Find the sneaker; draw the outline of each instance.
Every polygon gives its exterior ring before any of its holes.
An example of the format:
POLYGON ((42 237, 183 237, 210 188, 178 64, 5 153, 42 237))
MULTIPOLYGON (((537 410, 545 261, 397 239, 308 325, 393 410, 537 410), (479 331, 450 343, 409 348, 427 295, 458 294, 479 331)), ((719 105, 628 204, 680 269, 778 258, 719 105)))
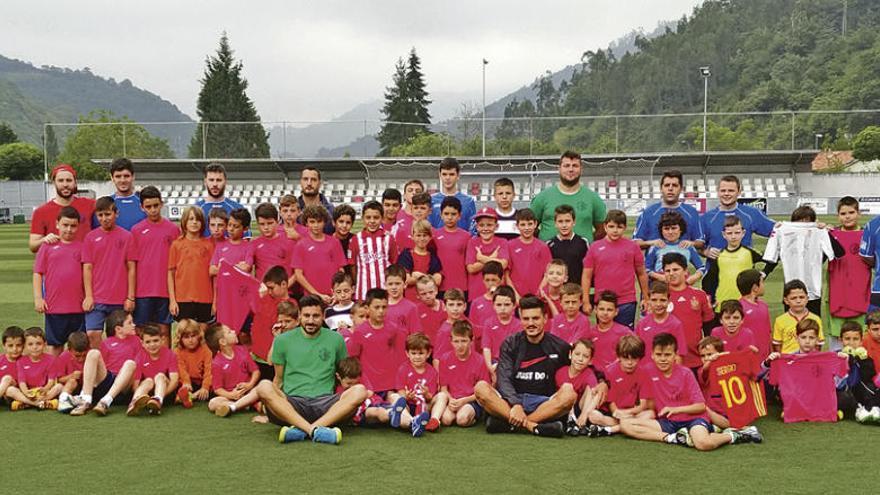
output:
POLYGON ((689 447, 693 447, 693 442, 690 436, 687 428, 682 428, 675 432, 675 443, 680 445, 689 447))
POLYGON ((183 407, 188 409, 193 407, 192 397, 189 391, 189 388, 185 387, 180 387, 177 392, 176 396, 179 401, 183 407))
POLYGON ((535 427, 534 434, 541 437, 556 438, 562 438, 564 434, 564 427, 562 421, 551 421, 553 422, 540 423, 535 427))
POLYGON ((487 433, 493 434, 498 433, 511 433, 515 431, 515 427, 508 422, 490 415, 486 419, 486 429, 487 433))
POLYGON ((45 401, 41 404, 41 409, 48 410, 58 410, 59 406, 59 402, 56 398, 51 400, 45 401))
POLYGON ((597 425, 591 425, 589 429, 589 436, 592 438, 596 438, 609 436, 612 434, 609 427, 597 425))
POLYGON ((231 409, 227 403, 224 403, 217 407, 214 412, 216 416, 221 417, 226 417, 230 415, 231 411, 231 409))
POLYGON ((402 412, 406 409, 407 406, 405 397, 399 397, 392 405, 389 411, 389 415, 390 417, 389 421, 392 428, 399 428, 400 426, 402 412))
POLYGON ((365 419, 366 404, 361 404, 363 405, 359 406, 352 418, 352 423, 357 426, 362 425, 365 419))
POLYGON ((298 428, 294 427, 285 426, 281 428, 279 434, 278 439, 280 443, 290 443, 304 440, 308 437, 303 431, 298 428))
POLYGON ((86 414, 91 408, 91 404, 80 400, 79 404, 75 404, 75 407, 70 411, 69 416, 82 416, 86 414))
POLYGON ((749 426, 738 430, 738 434, 739 438, 735 438, 733 443, 763 443, 763 437, 762 435, 755 426, 749 426))
POLYGON ((150 398, 146 405, 146 409, 149 415, 161 415, 162 403, 156 398, 150 398))
POLYGON ((844 418, 844 413, 842 410, 838 409, 837 414, 837 419, 839 420, 843 420, 844 418))
MULTIPOLYGON (((137 398, 130 403, 126 413, 128 416, 133 417, 139 415, 144 408, 150 400, 150 398, 144 395, 137 398)), ((104 403, 101 402, 95 407, 96 413, 99 406, 104 403)))
POLYGON ((17 400, 13 400, 10 406, 10 410, 13 411, 19 411, 25 409, 29 407, 28 405, 22 402, 17 400))
POLYGON ((413 418, 411 424, 411 431, 413 437, 419 437, 423 435, 426 430, 427 425, 430 419, 430 414, 426 412, 422 412, 422 413, 413 418))
POLYGON ((103 401, 99 401, 92 410, 98 415, 103 417, 107 415, 108 413, 109 406, 103 401))
POLYGON ((314 429, 312 433, 312 438, 313 442, 320 443, 333 444, 335 445, 340 443, 342 439, 342 430, 336 427, 331 428, 320 426, 314 429))
POLYGON ((858 423, 864 423, 869 420, 873 419, 870 412, 864 408, 860 403, 855 412, 855 418, 858 423))
POLYGON ((76 407, 72 399, 73 397, 68 396, 68 397, 59 400, 57 409, 59 413, 65 414, 69 413, 76 407))
POLYGON ((874 406, 870 411, 870 413, 871 421, 875 423, 880 423, 880 407, 874 406))
MULTIPOLYGON (((581 435, 581 429, 576 422, 569 420, 566 425, 565 430, 566 434, 573 437, 581 435)), ((589 429, 585 425, 585 429, 589 429)))
POLYGON ((440 421, 436 418, 431 417, 433 418, 430 418, 425 428, 428 432, 433 432, 437 431, 440 427, 440 421))

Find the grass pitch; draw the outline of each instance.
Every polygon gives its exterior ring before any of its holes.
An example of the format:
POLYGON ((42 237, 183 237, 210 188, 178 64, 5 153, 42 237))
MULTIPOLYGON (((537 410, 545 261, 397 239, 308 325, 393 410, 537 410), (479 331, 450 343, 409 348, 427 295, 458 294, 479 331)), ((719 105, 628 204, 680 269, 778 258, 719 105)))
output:
MULTIPOLYGON (((213 417, 202 403, 190 411, 168 406, 161 417, 125 418, 123 405, 115 404, 108 417, 68 417, 52 412, 0 410, 0 443, 3 447, 2 478, 5 493, 59 492, 64 493, 205 493, 418 493, 581 493, 585 492, 630 493, 825 493, 841 491, 841 481, 856 471, 858 492, 873 493, 880 482, 875 460, 880 452, 880 427, 862 426, 850 420, 835 424, 782 424, 776 409, 757 423, 766 438, 764 444, 729 446, 706 454, 682 447, 634 441, 619 437, 599 439, 569 438, 560 440, 533 438, 527 435, 488 435, 480 428, 448 428, 415 440, 402 432, 379 429, 344 428, 343 442, 339 447, 307 443, 282 445, 277 442, 278 427, 250 423, 250 413, 223 419, 213 417)), ((42 326, 42 318, 33 311, 31 284, 32 257, 26 247, 27 226, 1 226, 0 235, 0 325, 42 326)), ((773 317, 780 313, 782 270, 776 270, 768 280, 766 297, 773 317)))

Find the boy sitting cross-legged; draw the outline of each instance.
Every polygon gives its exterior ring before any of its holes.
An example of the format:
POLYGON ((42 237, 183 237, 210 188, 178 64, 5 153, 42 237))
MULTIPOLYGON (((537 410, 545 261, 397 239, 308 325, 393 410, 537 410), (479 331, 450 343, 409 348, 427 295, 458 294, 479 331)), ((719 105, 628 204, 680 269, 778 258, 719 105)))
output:
POLYGON ((179 383, 177 356, 168 348, 163 345, 161 329, 155 324, 146 324, 143 328, 143 334, 142 341, 143 349, 139 354, 137 360, 138 368, 134 386, 135 391, 127 412, 127 416, 137 416, 145 407, 150 415, 160 415, 165 397, 173 395, 179 383))
POLYGON ((212 385, 215 396, 208 402, 208 409, 220 417, 225 417, 258 402, 258 398, 254 389, 260 377, 259 369, 245 347, 238 344, 237 334, 229 328, 219 323, 216 323, 208 327, 204 338, 208 346, 215 355, 212 362, 212 385))
POLYGON ((645 353, 645 346, 641 339, 633 335, 627 335, 620 338, 615 348, 617 359, 604 369, 605 375, 609 388, 604 404, 590 413, 589 418, 590 425, 586 435, 594 438, 608 436, 620 432, 620 421, 631 418, 650 419, 654 417, 653 411, 649 408, 646 400, 641 397, 640 391, 641 373, 639 365, 645 353))
POLYGON ((763 438, 755 427, 750 427, 739 430, 730 429, 722 433, 712 433, 713 429, 706 417, 706 404, 696 379, 690 370, 676 363, 677 339, 669 333, 661 333, 654 336, 652 342, 652 364, 645 367, 640 392, 655 412, 657 419, 626 419, 621 422, 621 430, 625 435, 638 439, 693 446, 700 451, 712 450, 730 443, 761 442, 763 438))
POLYGON ((451 335, 451 342, 453 351, 440 357, 439 368, 439 375, 441 387, 441 394, 445 395, 448 402, 446 408, 442 414, 441 421, 444 426, 456 425, 463 427, 471 426, 481 419, 484 410, 476 401, 474 386, 481 381, 486 381, 490 379, 489 372, 482 358, 472 348, 472 339, 473 333, 471 325, 466 321, 459 321, 452 326, 451 335))

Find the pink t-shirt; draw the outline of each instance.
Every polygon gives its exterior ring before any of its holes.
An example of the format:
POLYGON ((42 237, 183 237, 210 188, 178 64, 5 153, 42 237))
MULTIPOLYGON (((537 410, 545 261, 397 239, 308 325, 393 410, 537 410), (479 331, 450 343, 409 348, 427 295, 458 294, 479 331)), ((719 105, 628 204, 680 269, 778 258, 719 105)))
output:
POLYGON ((339 240, 331 236, 325 235, 323 240, 319 241, 308 235, 297 242, 293 252, 293 268, 302 270, 304 276, 319 294, 332 295, 332 276, 347 264, 344 254, 339 240))
MULTIPOLYGON (((100 228, 93 230, 86 236, 82 253, 82 262, 93 265, 92 280, 94 302, 100 304, 122 305, 126 301, 128 288, 127 273, 127 261, 136 261, 137 255, 131 232, 117 226, 108 232, 100 228)), ((163 274, 167 274, 167 269, 163 274)))
POLYGON ((107 369, 116 375, 127 360, 136 360, 138 355, 142 348, 141 340, 137 336, 134 335, 121 339, 115 336, 107 338, 101 343, 100 350, 101 355, 107 369))
POLYGON ((40 248, 36 255, 33 272, 42 274, 44 283, 44 297, 48 307, 48 314, 60 314, 83 313, 82 304, 84 296, 82 269, 82 255, 83 243, 78 241, 67 244, 61 242, 50 245, 45 245, 40 248))
POLYGON ((469 321, 474 322, 477 324, 481 324, 496 315, 494 308, 493 300, 480 297, 471 301, 468 316, 469 321))
POLYGON ((236 332, 240 331, 248 316, 253 302, 258 298, 260 283, 257 279, 224 261, 220 265, 216 281, 216 305, 217 309, 216 316, 217 321, 224 324, 236 332))
POLYGON ((418 307, 411 301, 407 299, 402 299, 394 304, 388 304, 385 320, 403 331, 405 335, 421 332, 420 320, 418 312, 418 307))
POLYGON ((437 394, 439 386, 438 373, 436 369, 428 363, 425 367, 425 370, 420 374, 412 367, 411 363, 407 361, 400 366, 397 373, 395 384, 396 390, 416 390, 418 386, 423 386, 427 388, 432 397, 437 394))
POLYGON ((832 316, 839 318, 854 318, 865 313, 870 303, 871 289, 871 268, 863 262, 859 253, 860 245, 863 235, 863 230, 849 231, 834 229, 830 233, 841 245, 845 252, 844 256, 828 261, 829 308, 832 316))
POLYGON ((239 383, 246 383, 250 381, 252 373, 259 369, 244 346, 238 345, 233 347, 233 356, 230 358, 219 352, 214 356, 212 363, 212 390, 222 389, 226 391, 232 391, 239 383))
POLYGON ((482 380, 489 383, 490 375, 483 358, 475 352, 470 352, 467 358, 463 360, 459 359, 454 352, 441 355, 439 377, 441 386, 447 387, 448 392, 451 397, 456 399, 473 395, 476 383, 482 380))
POLYGON ((636 269, 645 267, 644 255, 636 242, 625 238, 612 242, 605 237, 591 245, 583 262, 583 266, 593 270, 592 286, 597 294, 605 290, 610 290, 617 295, 619 305, 636 302, 636 269))
MULTIPOLYGON (((508 243, 505 239, 495 236, 490 242, 486 243, 479 237, 470 238, 467 245, 465 259, 466 265, 472 264, 476 262, 476 250, 479 246, 480 252, 484 255, 490 255, 498 248, 497 258, 504 260, 509 260, 510 258, 508 247, 508 243)), ((468 273, 468 297, 470 302, 485 293, 485 288, 482 273, 468 273)))
POLYGON ((399 253, 406 249, 411 249, 415 246, 411 236, 413 220, 412 215, 404 213, 401 209, 402 213, 398 215, 398 218, 391 230, 392 235, 394 236, 396 245, 399 253))
POLYGON ((687 353, 687 344, 681 323, 674 315, 668 314, 667 318, 661 322, 657 322, 653 314, 647 314, 636 324, 635 333, 645 343, 646 353, 645 359, 650 360, 650 355, 653 348, 653 338, 660 333, 667 333, 671 334, 675 337, 677 344, 677 354, 684 357, 687 353))
POLYGON ((169 249, 174 240, 180 237, 180 229, 178 225, 163 217, 159 222, 155 223, 145 219, 134 225, 131 230, 135 247, 137 263, 136 277, 136 297, 169 297, 167 281, 169 249))
POLYGON ((216 245, 212 255, 211 264, 213 266, 220 265, 221 261, 225 261, 231 265, 236 265, 241 262, 245 262, 251 264, 253 260, 249 257, 250 243, 248 239, 242 239, 240 243, 234 244, 227 239, 216 245))
POLYGON ((758 300, 753 303, 742 297, 739 302, 743 305, 744 313, 743 326, 751 329, 755 340, 755 344, 759 351, 759 356, 763 358, 769 355, 771 349, 772 331, 768 305, 763 300, 758 300))
POLYGON ((468 276, 466 268, 466 255, 468 243, 472 236, 466 231, 457 227, 453 232, 448 232, 445 228, 435 229, 433 235, 433 240, 436 246, 436 252, 443 268, 443 277, 441 282, 440 291, 446 291, 453 288, 464 290, 468 289, 468 276))
POLYGON ((21 358, 17 361, 9 361, 6 354, 2 354, 0 357, 0 378, 7 376, 12 376, 15 380, 17 377, 17 362, 21 360, 21 358))
POLYGON ((160 348, 157 358, 152 358, 143 348, 139 353, 136 360, 137 366, 136 375, 140 381, 148 378, 152 378, 161 373, 167 375, 174 373, 178 373, 178 363, 177 358, 173 351, 163 346, 160 348))
POLYGON ((605 369, 605 377, 609 387, 605 402, 609 404, 613 403, 618 408, 627 409, 635 406, 638 402, 640 398, 641 368, 637 368, 633 373, 626 373, 621 368, 619 362, 615 361, 608 365, 605 369))
POLYGON ((17 379, 18 383, 26 384, 28 388, 36 388, 45 386, 51 379, 56 379, 57 375, 55 371, 54 363, 56 358, 52 355, 47 353, 42 355, 38 361, 34 361, 30 356, 23 356, 16 362, 17 368, 17 379))
POLYGON ((585 337, 591 340, 594 346, 592 364, 599 369, 604 369, 613 363, 617 360, 616 350, 618 342, 624 336, 633 334, 632 330, 625 326, 612 321, 611 327, 605 331, 599 330, 598 324, 591 326, 585 337))
POLYGON ((482 347, 490 349, 491 357, 492 361, 497 361, 499 356, 501 345, 507 337, 522 330, 522 325, 519 319, 512 317, 510 321, 505 324, 500 321, 497 315, 494 315, 484 321, 482 325, 483 332, 482 341, 482 347))
POLYGON ((76 371, 83 371, 84 362, 77 361, 70 352, 66 350, 55 359, 54 368, 54 373, 56 378, 68 375, 76 371))
POLYGON ((537 295, 546 267, 553 260, 549 247, 539 239, 533 238, 531 243, 524 243, 520 237, 508 241, 508 248, 510 259, 508 268, 511 280, 517 292, 521 296, 528 294, 537 295))
MULTIPOLYGON (((433 356, 438 357, 455 351, 451 343, 451 334, 452 324, 446 319, 438 329, 436 342, 434 344, 433 356)), ((478 325, 473 325, 472 320, 465 319, 472 322, 473 338, 471 349, 474 353, 480 354, 483 347, 482 338, 482 327, 478 325)))
POLYGON ((569 322, 565 314, 560 313, 553 317, 548 327, 549 332, 571 344, 577 340, 585 337, 590 327, 590 322, 585 314, 578 312, 573 321, 569 322))
POLYGON ((401 365, 405 360, 405 343, 406 333, 386 321, 385 325, 378 329, 372 327, 369 321, 365 321, 356 328, 352 337, 348 344, 348 351, 351 356, 359 358, 362 369, 362 375, 374 388, 375 392, 394 390, 397 373, 401 365))
POLYGON ((295 243, 284 236, 277 235, 270 239, 263 237, 258 237, 251 240, 249 244, 250 248, 249 257, 253 262, 256 278, 261 281, 265 273, 274 266, 283 266, 289 277, 293 261, 295 243))
POLYGON ((722 326, 717 326, 711 332, 711 336, 717 337, 724 342, 724 352, 736 352, 750 350, 749 347, 753 346, 757 347, 753 333, 750 329, 743 326, 733 335, 729 334, 722 326))
POLYGON ((595 374, 592 369, 588 367, 574 377, 570 377, 571 365, 559 368, 556 373, 555 378, 557 388, 561 388, 564 383, 571 383, 579 399, 583 395, 587 387, 594 388, 598 383, 595 374))
POLYGON ((416 304, 419 320, 419 326, 424 334, 428 337, 432 344, 435 345, 438 330, 447 317, 444 305, 441 301, 436 310, 428 307, 420 302, 416 304))
POLYGON ((834 379, 845 377, 849 371, 848 360, 839 356, 833 352, 816 352, 807 354, 786 354, 771 363, 770 383, 779 386, 779 391, 783 401, 785 423, 804 421, 837 422, 837 397, 834 379))
POLYGON ((343 338, 348 353, 351 354, 351 347, 349 347, 350 343, 353 333, 350 329, 344 328, 340 328, 336 330, 343 338))
MULTIPOLYGON (((655 413, 660 411, 665 407, 675 407, 686 406, 697 403, 706 403, 697 381, 690 369, 680 365, 673 364, 670 376, 666 376, 653 364, 642 368, 643 372, 640 387, 641 398, 653 400, 655 413)), ((679 413, 666 416, 670 421, 688 421, 699 418, 706 418, 706 413, 694 414, 679 413)))

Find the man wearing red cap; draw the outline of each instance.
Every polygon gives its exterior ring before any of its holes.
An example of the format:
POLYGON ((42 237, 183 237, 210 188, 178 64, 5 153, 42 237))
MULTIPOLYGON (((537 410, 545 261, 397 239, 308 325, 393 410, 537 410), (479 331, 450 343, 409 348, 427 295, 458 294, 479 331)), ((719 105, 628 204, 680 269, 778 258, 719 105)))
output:
POLYGON ((56 197, 36 209, 32 216, 29 240, 29 249, 36 254, 42 244, 54 244, 60 241, 56 225, 58 215, 61 209, 66 206, 72 206, 80 213, 80 226, 76 234, 76 239, 82 241, 89 232, 92 226, 92 219, 95 208, 95 200, 74 195, 77 191, 76 172, 71 165, 59 164, 52 169, 50 177, 56 190, 56 197))

